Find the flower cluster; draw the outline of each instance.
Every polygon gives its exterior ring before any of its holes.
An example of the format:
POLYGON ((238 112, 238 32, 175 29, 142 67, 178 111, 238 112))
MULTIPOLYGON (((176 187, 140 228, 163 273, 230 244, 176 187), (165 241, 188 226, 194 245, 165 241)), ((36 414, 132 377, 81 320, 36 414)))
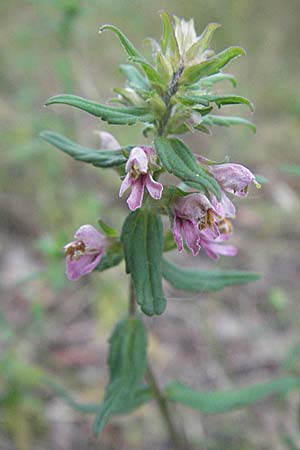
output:
MULTIPOLYGON (((199 155, 194 155, 176 136, 191 130, 208 132, 211 125, 244 124, 255 128, 251 122, 236 117, 209 115, 215 105, 219 107, 231 104, 245 104, 252 108, 251 102, 244 97, 231 95, 216 95, 211 92, 214 84, 225 79, 234 80, 232 76, 222 72, 222 68, 235 58, 245 53, 240 47, 231 47, 216 55, 210 47, 210 41, 219 24, 209 23, 201 35, 197 35, 192 18, 189 22, 173 15, 173 20, 162 11, 163 35, 161 41, 150 40, 153 50, 152 61, 148 63, 122 33, 115 26, 105 25, 100 30, 110 29, 116 33, 130 58, 136 62, 138 68, 130 64, 120 66, 127 79, 124 87, 114 89, 119 97, 113 99, 114 106, 106 106, 68 95, 52 97, 47 103, 66 103, 92 113, 113 124, 132 124, 141 121, 145 126, 143 134, 153 133, 155 137, 153 146, 138 145, 124 148, 109 132, 98 132, 102 150, 89 152, 79 146, 64 142, 59 138, 47 135, 47 139, 75 158, 98 166, 115 168, 121 178, 119 193, 120 198, 128 191, 127 203, 131 213, 142 209, 154 208, 158 215, 167 213, 171 219, 171 226, 175 243, 180 253, 186 247, 195 257, 202 250, 212 259, 217 260, 220 255, 235 256, 238 250, 227 242, 233 234, 232 220, 236 215, 236 207, 229 196, 246 197, 251 183, 258 184, 252 172, 242 165, 233 163, 217 163, 199 155), (175 194, 169 195, 174 187, 163 185, 159 179, 160 175, 167 171, 184 182, 184 190, 176 186, 175 194)), ((108 249, 108 238, 90 225, 84 225, 75 233, 75 240, 65 247, 68 278, 74 281, 95 269, 108 249)), ((119 240, 121 248, 123 243, 119 240)))
MULTIPOLYGON (((210 198, 199 192, 184 193, 175 200, 170 207, 173 218, 173 237, 180 253, 184 249, 184 240, 187 247, 195 257, 202 248, 210 258, 217 260, 220 255, 235 256, 238 250, 233 246, 225 244, 233 234, 233 226, 230 220, 236 217, 236 208, 227 193, 240 197, 246 197, 250 183, 255 183, 259 187, 254 175, 250 170, 240 164, 230 163, 217 164, 200 155, 196 155, 197 159, 215 179, 221 187, 221 201, 217 200, 214 194, 210 193, 210 198)), ((142 206, 145 188, 151 197, 156 200, 162 199, 163 185, 159 182, 154 180, 153 174, 161 169, 155 150, 151 147, 141 146, 132 148, 125 165, 125 175, 121 183, 119 194, 121 196, 131 187, 131 192, 127 200, 129 210, 134 211, 142 206)), ((76 280, 95 269, 105 252, 106 242, 105 236, 90 225, 83 225, 75 234, 76 240, 65 246, 67 269, 67 275, 70 280, 76 280)), ((111 150, 119 148, 119 142, 109 133, 100 131, 99 135, 102 145, 111 150)))

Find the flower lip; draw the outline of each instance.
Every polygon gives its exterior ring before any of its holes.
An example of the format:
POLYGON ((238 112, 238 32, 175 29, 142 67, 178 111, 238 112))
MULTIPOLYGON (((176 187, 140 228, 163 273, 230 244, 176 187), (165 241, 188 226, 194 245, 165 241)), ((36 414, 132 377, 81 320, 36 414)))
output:
POLYGON ((125 191, 131 187, 131 192, 127 200, 128 207, 132 212, 141 207, 144 194, 144 189, 146 188, 152 198, 156 199, 160 199, 162 194, 163 188, 162 184, 152 178, 151 172, 158 168, 156 161, 156 155, 155 150, 151 147, 134 147, 131 151, 125 167, 126 175, 120 187, 119 196, 121 197, 125 191))
POLYGON ((79 279, 80 277, 89 273, 96 268, 105 252, 106 242, 106 237, 91 225, 84 225, 79 228, 75 234, 75 240, 66 245, 64 248, 66 256, 66 268, 67 276, 70 280, 75 281, 79 279))

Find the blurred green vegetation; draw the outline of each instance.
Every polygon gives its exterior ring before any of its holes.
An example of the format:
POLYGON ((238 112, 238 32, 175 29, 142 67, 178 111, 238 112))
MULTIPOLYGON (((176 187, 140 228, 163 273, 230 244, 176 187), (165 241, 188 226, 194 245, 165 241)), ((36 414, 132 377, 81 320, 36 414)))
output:
MULTIPOLYGON (((0 380, 1 392, 8 396, 5 419, 0 422, 0 433, 15 435, 16 450, 30 450, 31 436, 23 437, 21 430, 30 435, 29 425, 20 425, 18 433, 10 417, 16 413, 20 421, 35 419, 44 410, 38 396, 28 399, 26 382, 10 375, 24 359, 33 360, 37 353, 31 349, 38 347, 38 359, 41 364, 63 373, 63 369, 45 355, 36 342, 53 327, 65 325, 60 319, 65 307, 59 303, 78 294, 77 289, 65 280, 61 247, 71 239, 75 230, 83 223, 96 224, 99 216, 118 228, 126 212, 125 201, 117 198, 118 175, 72 161, 38 138, 39 131, 51 129, 87 146, 99 147, 95 130, 110 130, 123 145, 142 142, 139 127, 110 127, 83 113, 67 107, 44 108, 43 103, 50 96, 61 93, 72 93, 103 102, 112 97, 112 87, 122 86, 123 78, 117 66, 127 60, 115 36, 109 33, 98 34, 99 27, 105 23, 112 23, 121 28, 138 47, 150 51, 143 41, 147 36, 160 37, 161 27, 158 11, 165 8, 169 13, 188 18, 193 17, 199 33, 210 20, 220 22, 222 27, 216 34, 213 45, 217 51, 234 44, 244 46, 248 56, 233 63, 229 70, 238 78, 238 92, 254 101, 257 110, 253 116, 244 107, 232 107, 232 111, 254 120, 257 125, 257 135, 243 128, 216 129, 213 137, 194 135, 187 139, 193 149, 215 159, 223 159, 226 154, 234 161, 243 163, 269 180, 260 193, 251 193, 247 205, 243 204, 238 232, 241 255, 238 260, 224 263, 227 267, 264 271, 266 281, 261 291, 253 294, 256 307, 266 313, 271 324, 291 327, 293 337, 298 325, 296 312, 298 262, 296 250, 299 245, 299 221, 294 219, 299 212, 299 179, 290 175, 299 169, 281 170, 300 165, 299 139, 300 87, 299 28, 300 0, 189 0, 155 0, 148 2, 133 0, 13 0, 0 3, 1 36, 0 63, 0 160, 1 164, 0 195, 1 269, 3 273, 0 289, 6 294, 1 315, 1 346, 8 348, 11 363, 6 371, 8 354, 1 356, 0 369, 5 376, 0 380), (19 246, 24 247, 34 260, 32 267, 25 258, 25 278, 13 276, 14 283, 8 284, 15 265, 9 264, 3 251, 12 248, 13 255, 19 246), (10 320, 9 299, 20 294, 26 321, 10 320), (56 316, 47 316, 46 309, 55 310, 56 316), (258 304, 263 298, 264 306, 258 304)), ((103 278, 84 280, 78 290, 95 319, 97 331, 104 341, 115 320, 125 309, 125 277, 119 269, 103 278)), ((214 424, 205 441, 207 450, 262 448, 274 450, 274 442, 270 440, 269 447, 258 447, 263 440, 263 435, 251 440, 248 431, 244 437, 225 424, 222 432, 214 424)), ((300 345, 289 343, 285 366, 295 369, 294 356, 300 345)), ((75 306, 67 311, 84 309, 79 301, 74 300, 75 306)), ((287 443, 295 440, 284 435, 286 448, 295 448, 287 443)), ((35 431, 39 434, 44 422, 42 417, 35 431)), ((253 415, 248 429, 256 429, 253 415)), ((12 309, 21 300, 14 298, 12 309)), ((24 362, 24 375, 29 370, 24 362)))

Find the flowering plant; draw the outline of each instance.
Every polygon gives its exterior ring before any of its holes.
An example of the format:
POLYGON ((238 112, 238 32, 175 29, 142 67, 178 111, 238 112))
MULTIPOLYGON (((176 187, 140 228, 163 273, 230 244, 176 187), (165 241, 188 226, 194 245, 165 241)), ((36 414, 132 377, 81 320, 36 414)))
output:
POLYGON ((219 24, 210 23, 200 36, 196 35, 193 20, 187 21, 174 17, 173 21, 164 11, 161 15, 163 28, 162 41, 150 40, 152 48, 152 61, 146 59, 119 29, 111 25, 104 25, 99 31, 110 30, 117 35, 131 63, 120 67, 127 79, 124 87, 116 89, 117 97, 111 101, 112 105, 105 105, 73 95, 58 95, 50 98, 45 105, 64 104, 78 108, 113 125, 129 125, 140 123, 144 124, 143 135, 152 137, 152 145, 122 146, 110 133, 100 132, 101 150, 83 147, 56 133, 48 131, 41 132, 41 137, 75 159, 103 169, 114 169, 120 178, 119 196, 128 195, 127 204, 130 211, 124 221, 120 234, 100 220, 100 232, 91 225, 81 225, 75 234, 75 240, 65 246, 67 275, 70 280, 75 281, 93 271, 102 272, 118 264, 125 258, 126 270, 130 277, 129 315, 118 323, 111 336, 108 361, 110 376, 102 404, 90 409, 95 415, 94 432, 99 434, 111 416, 129 412, 155 398, 177 449, 189 448, 183 436, 177 431, 168 401, 179 402, 203 412, 219 412, 250 403, 283 388, 282 384, 253 386, 239 393, 199 393, 184 385, 173 382, 162 390, 158 385, 147 359, 147 335, 142 316, 136 308, 137 303, 143 313, 150 316, 163 314, 167 305, 162 282, 163 278, 176 288, 191 292, 216 291, 228 285, 242 284, 259 279, 256 273, 237 271, 209 271, 184 269, 171 263, 163 254, 177 248, 181 252, 185 250, 195 256, 201 252, 216 261, 221 255, 234 256, 238 249, 227 243, 233 232, 232 220, 236 215, 236 208, 230 196, 245 197, 251 184, 259 185, 254 174, 243 165, 227 162, 218 163, 193 152, 178 136, 191 131, 209 133, 214 126, 246 125, 255 131, 254 123, 242 118, 215 114, 212 110, 228 105, 245 104, 253 111, 253 105, 247 98, 236 95, 215 94, 213 90, 216 83, 227 80, 236 85, 234 77, 221 71, 228 63, 245 53, 241 47, 230 47, 216 54, 210 47, 211 39, 219 24), (173 175, 173 185, 163 182, 165 172, 173 175), (162 216, 169 218, 169 228, 163 225, 162 216))

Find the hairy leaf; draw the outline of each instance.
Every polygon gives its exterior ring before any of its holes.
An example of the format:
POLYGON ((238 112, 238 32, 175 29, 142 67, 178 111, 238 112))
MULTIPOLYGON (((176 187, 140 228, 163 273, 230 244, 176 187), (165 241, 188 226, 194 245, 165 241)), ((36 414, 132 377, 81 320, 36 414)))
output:
POLYGON ((127 77, 129 86, 134 89, 147 92, 151 90, 151 87, 146 78, 141 74, 137 68, 132 65, 128 64, 124 65, 120 65, 120 69, 123 74, 127 77))
POLYGON ((141 386, 141 382, 146 366, 146 358, 147 340, 145 327, 140 319, 131 316, 126 319, 118 323, 109 341, 110 345, 108 362, 110 373, 110 379, 105 391, 104 399, 97 411, 94 427, 94 432, 98 435, 106 424, 111 416, 118 413, 132 409, 141 405, 147 399, 151 396, 143 395, 139 402, 136 395, 141 386))
POLYGON ((177 41, 175 35, 173 26, 170 17, 165 11, 160 13, 163 26, 163 34, 161 42, 161 46, 163 54, 169 59, 170 57, 172 63, 174 69, 178 65, 180 60, 180 56, 177 41))
POLYGON ((292 377, 286 377, 238 389, 232 389, 225 391, 213 391, 203 392, 195 390, 181 383, 174 382, 167 386, 165 393, 166 397, 170 400, 181 403, 191 408, 206 414, 215 414, 230 411, 234 409, 245 407, 264 399, 274 394, 285 394, 292 390, 300 390, 300 378, 292 377))
POLYGON ((85 147, 75 143, 72 141, 57 133, 49 131, 44 131, 40 133, 40 137, 46 141, 53 145, 76 160, 85 162, 90 163, 98 167, 107 168, 121 165, 126 163, 126 158, 123 153, 124 150, 129 151, 131 147, 127 147, 119 150, 98 150, 85 147))
POLYGON ((155 148, 162 162, 168 171, 178 177, 188 185, 196 189, 203 191, 207 193, 212 192, 219 200, 221 194, 220 187, 213 177, 200 166, 194 155, 184 143, 178 139, 175 138, 169 139, 162 137, 157 137, 155 141, 155 148))
POLYGON ((245 54, 245 50, 240 47, 231 47, 224 50, 218 54, 196 65, 188 67, 184 70, 183 74, 180 80, 180 84, 187 85, 195 83, 199 81, 203 77, 207 77, 217 73, 232 60, 240 56, 245 54))
POLYGON ((244 125, 250 128, 254 133, 256 132, 256 128, 255 124, 248 120, 243 118, 231 116, 223 116, 213 115, 209 114, 204 117, 200 125, 209 126, 215 125, 224 126, 228 127, 234 125, 244 125))
POLYGON ((106 30, 108 30, 112 31, 116 34, 120 41, 127 54, 130 58, 136 58, 134 57, 140 58, 144 60, 143 56, 135 47, 120 29, 115 26, 109 24, 105 24, 100 28, 99 33, 101 33, 106 30))
POLYGON ((189 269, 182 268, 177 266, 163 258, 163 277, 176 288, 190 292, 208 292, 220 290, 227 286, 244 284, 250 282, 260 280, 260 275, 256 273, 244 271, 216 271, 189 269))
MULTIPOLYGON (((233 75, 220 72, 219 73, 206 77, 200 79, 198 83, 199 84, 194 85, 194 89, 198 89, 202 87, 210 87, 214 85, 216 83, 227 80, 231 82, 234 88, 235 87, 237 86, 237 82, 235 77, 233 75)), ((188 88, 191 90, 192 86, 188 88)))
POLYGON ((201 95, 187 95, 177 96, 178 99, 185 104, 192 106, 199 104, 207 106, 211 103, 215 103, 219 107, 225 105, 244 104, 248 106, 253 112, 254 106, 252 102, 246 98, 241 96, 233 95, 222 95, 204 94, 201 95))
POLYGON ((126 124, 131 125, 137 122, 149 123, 153 122, 154 119, 148 108, 135 106, 127 107, 114 107, 101 104, 94 101, 88 100, 78 96, 66 94, 61 94, 48 99, 45 104, 47 106, 55 104, 63 104, 75 107, 80 109, 102 119, 103 120, 111 124, 126 124))
POLYGON ((216 23, 209 23, 204 30, 197 40, 190 48, 187 52, 186 57, 187 60, 192 59, 200 55, 208 49, 209 45, 214 33, 220 26, 220 24, 216 23))
POLYGON ((124 223, 121 238, 124 248, 127 273, 131 274, 133 280, 137 301, 144 313, 148 315, 158 314, 162 314, 166 307, 166 301, 162 287, 162 276, 161 265, 163 246, 163 229, 160 216, 148 209, 140 209, 129 214, 124 223))

